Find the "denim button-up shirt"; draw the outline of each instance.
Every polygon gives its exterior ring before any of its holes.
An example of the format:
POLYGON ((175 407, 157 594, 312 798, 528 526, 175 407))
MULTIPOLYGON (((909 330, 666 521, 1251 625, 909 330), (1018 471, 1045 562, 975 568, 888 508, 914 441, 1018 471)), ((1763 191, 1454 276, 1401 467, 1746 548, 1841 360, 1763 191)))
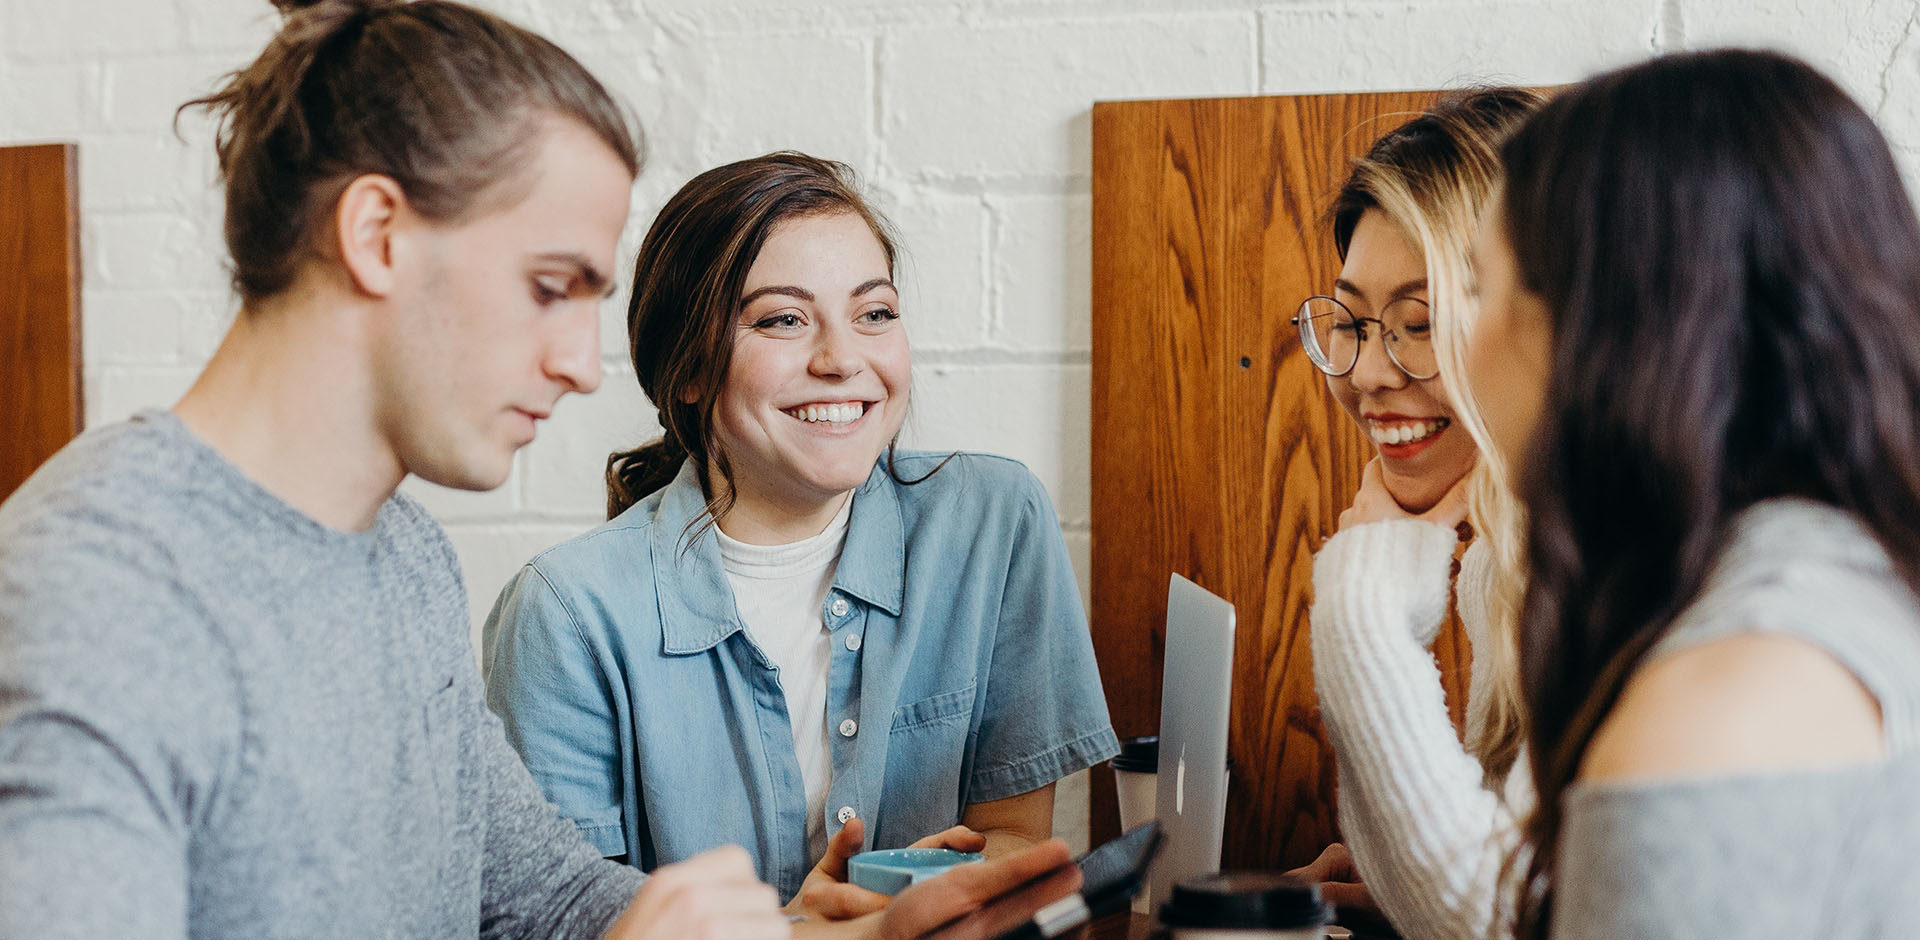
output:
MULTIPOLYGON (((538 555, 506 586, 483 631, 483 663, 489 700, 541 788, 605 855, 621 855, 647 871, 729 842, 748 848, 763 879, 791 898, 812 865, 806 842, 806 800, 778 671, 745 631, 714 538, 698 526, 706 501, 689 463, 673 482, 602 526, 538 555)), ((847 538, 822 614, 831 634, 827 713, 832 774, 825 810, 830 835, 855 815, 866 821, 867 848, 897 847, 957 823, 966 806, 1025 793, 1116 753, 1083 611, 1054 511, 1041 485, 1016 461, 963 453, 919 484, 902 485, 880 464, 854 495, 847 538)), ((901 453, 895 462, 900 479, 919 480, 946 456, 901 453)))

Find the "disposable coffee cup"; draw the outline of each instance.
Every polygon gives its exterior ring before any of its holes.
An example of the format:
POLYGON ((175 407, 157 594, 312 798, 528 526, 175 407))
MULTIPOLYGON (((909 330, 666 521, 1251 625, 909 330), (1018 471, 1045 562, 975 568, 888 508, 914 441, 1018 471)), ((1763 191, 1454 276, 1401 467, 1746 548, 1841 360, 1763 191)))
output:
POLYGON ((1198 877, 1178 883, 1158 915, 1175 940, 1324 940, 1332 909, 1321 898, 1318 885, 1290 875, 1273 872, 1227 872, 1198 877))
MULTIPOLYGON (((1154 818, 1156 813, 1156 790, 1159 744, 1158 736, 1128 738, 1121 743, 1120 752, 1109 762, 1114 773, 1120 820, 1120 830, 1125 833, 1154 818)), ((1151 894, 1145 886, 1133 899, 1132 909, 1139 913, 1148 913, 1151 894)))
POLYGON ((1157 736, 1129 738, 1122 742, 1119 753, 1110 761, 1115 778, 1119 809, 1121 831, 1129 831, 1154 817, 1156 810, 1156 785, 1159 750, 1159 740, 1157 736))

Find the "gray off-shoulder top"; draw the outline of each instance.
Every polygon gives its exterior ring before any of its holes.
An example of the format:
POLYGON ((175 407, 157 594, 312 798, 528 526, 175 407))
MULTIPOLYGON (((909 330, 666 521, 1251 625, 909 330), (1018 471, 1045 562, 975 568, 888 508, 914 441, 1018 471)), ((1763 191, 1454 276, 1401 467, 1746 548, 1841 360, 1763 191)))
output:
POLYGON ((1747 510, 1705 590, 1650 654, 1655 657, 1710 640, 1756 631, 1791 635, 1820 646, 1853 672, 1880 703, 1890 756, 1883 762, 1833 769, 1652 782, 1581 784, 1568 790, 1555 889, 1553 936, 1558 940, 1629 940, 1635 938, 1920 938, 1920 602, 1895 572, 1878 542, 1851 517, 1825 505, 1797 500, 1773 500, 1747 510))

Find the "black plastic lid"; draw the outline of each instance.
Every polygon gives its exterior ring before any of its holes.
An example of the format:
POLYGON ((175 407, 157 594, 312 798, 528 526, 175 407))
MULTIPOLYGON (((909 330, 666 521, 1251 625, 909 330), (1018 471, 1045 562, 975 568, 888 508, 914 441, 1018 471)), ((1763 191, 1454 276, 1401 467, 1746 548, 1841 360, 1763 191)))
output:
POLYGON ((1127 739, 1121 742, 1119 753, 1111 761, 1111 765, 1114 770, 1143 773, 1158 773, 1159 740, 1157 736, 1144 736, 1127 739))
POLYGON ((1318 885, 1284 873, 1255 871, 1218 873, 1190 879, 1177 884, 1159 916, 1168 927, 1251 929, 1288 929, 1322 925, 1331 921, 1331 910, 1322 900, 1318 885))

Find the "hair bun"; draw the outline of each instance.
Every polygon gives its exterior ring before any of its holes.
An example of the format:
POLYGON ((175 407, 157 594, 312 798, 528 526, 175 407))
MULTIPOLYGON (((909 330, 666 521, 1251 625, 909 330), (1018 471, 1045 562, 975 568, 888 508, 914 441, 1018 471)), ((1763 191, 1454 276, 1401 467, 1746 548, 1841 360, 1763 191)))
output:
POLYGON ((333 7, 337 13, 354 14, 363 12, 379 7, 391 5, 395 0, 270 0, 273 6, 280 11, 282 15, 290 17, 306 9, 321 7, 333 7))

